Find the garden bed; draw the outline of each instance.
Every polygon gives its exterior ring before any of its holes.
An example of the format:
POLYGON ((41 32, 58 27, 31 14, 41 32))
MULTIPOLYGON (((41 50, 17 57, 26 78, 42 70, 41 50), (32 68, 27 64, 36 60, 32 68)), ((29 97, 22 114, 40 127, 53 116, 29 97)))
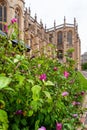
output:
POLYGON ((18 48, 14 48, 11 41, 4 37, 0 37, 0 129, 5 130, 76 130, 81 123, 80 120, 80 116, 83 112, 81 105, 82 100, 85 93, 77 72, 74 68, 75 68, 75 63, 71 58, 65 57, 67 58, 67 62, 63 64, 59 63, 57 59, 53 59, 45 57, 45 55, 38 57, 34 58, 36 57, 31 58, 25 55, 25 52, 20 52, 18 48))

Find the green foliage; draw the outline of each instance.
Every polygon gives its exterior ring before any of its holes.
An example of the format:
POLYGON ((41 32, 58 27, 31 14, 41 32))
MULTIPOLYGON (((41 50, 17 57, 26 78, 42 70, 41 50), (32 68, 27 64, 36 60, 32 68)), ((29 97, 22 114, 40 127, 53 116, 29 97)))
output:
POLYGON ((78 76, 80 83, 81 89, 86 91, 87 89, 87 80, 81 73, 81 72, 76 73, 78 74, 78 76))
POLYGON ((6 87, 7 87, 7 86, 11 81, 11 79, 4 76, 0 75, 0 90, 6 87))
POLYGON ((81 113, 81 105, 73 105, 73 102, 81 102, 83 97, 84 96, 80 93, 85 90, 83 89, 82 88, 77 73, 73 68, 74 68, 74 61, 67 56, 68 62, 64 64, 60 64, 56 59, 51 59, 44 56, 38 57, 31 59, 30 58, 25 56, 25 54, 21 53, 18 48, 14 48, 12 45, 11 41, 6 38, 2 37, 0 37, 0 113, 2 118, 0 119, 4 121, 0 123, 1 127, 6 128, 1 130, 38 130, 39 127, 44 126, 45 126, 47 130, 55 130, 56 128, 56 122, 62 123, 63 127, 63 130, 76 130, 76 129, 80 122, 79 121, 79 117, 81 113), (43 74, 47 75, 45 79, 40 79, 40 76, 43 74), (68 92, 68 96, 62 96, 63 91, 64 92, 68 92), (67 78, 64 74, 65 71, 69 74, 67 78), (74 115, 72 114, 79 114, 76 118, 72 116, 74 115), (54 67, 58 68, 55 71, 54 67))
POLYGON ((3 130, 8 130, 8 120, 7 113, 3 110, 0 109, 0 129, 3 130))
POLYGON ((41 87, 37 85, 33 86, 31 90, 32 90, 33 94, 32 98, 34 99, 32 100, 38 100, 39 98, 41 87))
POLYGON ((82 70, 87 70, 87 63, 84 63, 80 66, 82 66, 82 70))

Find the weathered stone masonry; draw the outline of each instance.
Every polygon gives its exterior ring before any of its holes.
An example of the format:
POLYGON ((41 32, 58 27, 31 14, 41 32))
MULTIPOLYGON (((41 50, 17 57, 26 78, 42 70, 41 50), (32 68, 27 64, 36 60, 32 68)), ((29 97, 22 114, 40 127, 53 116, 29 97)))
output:
POLYGON ((26 8, 25 10, 25 1, 23 0, 0 0, 0 29, 3 30, 4 30, 4 28, 2 22, 8 22, 6 23, 10 24, 11 19, 15 17, 18 19, 18 24, 20 32, 20 38, 26 42, 24 43, 26 43, 31 47, 31 51, 29 53, 30 56, 35 55, 39 55, 44 54, 50 56, 48 57, 58 58, 61 62, 65 62, 66 60, 65 56, 64 56, 66 52, 69 48, 74 48, 75 51, 69 56, 73 58, 73 59, 77 61, 77 68, 80 69, 80 56, 81 44, 78 32, 78 27, 75 17, 74 19, 74 23, 72 24, 66 22, 66 18, 64 16, 64 20, 63 24, 57 26, 55 20, 54 22, 54 26, 51 28, 47 29, 46 26, 44 27, 42 22, 41 20, 39 24, 37 21, 37 17, 36 13, 34 19, 31 15, 31 11, 29 7, 29 9, 26 8), (50 43, 53 47, 49 46, 50 43))

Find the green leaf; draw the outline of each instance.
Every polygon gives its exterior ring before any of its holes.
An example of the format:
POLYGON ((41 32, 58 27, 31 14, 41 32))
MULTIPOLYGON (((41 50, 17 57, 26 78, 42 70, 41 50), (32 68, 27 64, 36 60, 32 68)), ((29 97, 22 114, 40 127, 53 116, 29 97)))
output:
POLYGON ((19 61, 16 57, 14 60, 14 63, 20 62, 19 61))
POLYGON ((31 90, 32 90, 33 96, 32 95, 33 99, 34 100, 38 100, 39 98, 40 93, 41 89, 42 88, 38 85, 34 85, 36 86, 33 86, 31 90))
POLYGON ((47 98, 51 99, 51 96, 49 92, 47 91, 43 91, 47 98))
POLYGON ((0 100, 0 108, 4 108, 5 106, 5 102, 2 100, 0 100))
POLYGON ((4 110, 0 109, 0 127, 3 126, 3 129, 1 130, 7 130, 8 126, 8 119, 7 114, 4 110))
POLYGON ((15 79, 16 77, 16 80, 20 83, 17 85, 21 85, 20 86, 24 83, 25 77, 19 74, 16 74, 15 79))
POLYGON ((34 81, 30 79, 28 80, 27 81, 33 85, 34 85, 34 81))
POLYGON ((15 123, 13 124, 12 125, 12 130, 20 130, 18 125, 15 123))
POLYGON ((14 63, 10 58, 6 57, 5 56, 5 60, 6 60, 10 63, 14 65, 14 63))
POLYGON ((26 127, 27 123, 26 119, 21 119, 21 122, 24 127, 25 125, 26 127))
POLYGON ((49 102, 53 101, 52 100, 50 93, 47 91, 43 91, 46 96, 48 99, 47 98, 48 102, 49 102))
POLYGON ((33 110, 29 110, 28 115, 29 117, 33 115, 33 110))
POLYGON ((37 120, 35 123, 35 130, 38 130, 40 121, 41 120, 37 120))
POLYGON ((14 63, 16 63, 20 61, 25 59, 25 56, 21 55, 23 56, 17 54, 15 58, 14 59, 14 63))
POLYGON ((3 77, 5 76, 0 76, 0 89, 7 87, 7 85, 11 82, 11 78, 3 77))
POLYGON ((11 91, 15 92, 15 90, 9 87, 5 87, 4 90, 11 91))
POLYGON ((53 82, 49 81, 48 81, 44 83, 46 87, 47 86, 54 86, 53 82))
POLYGON ((64 127, 66 127, 70 130, 72 130, 72 125, 68 123, 66 123, 65 122, 64 127))

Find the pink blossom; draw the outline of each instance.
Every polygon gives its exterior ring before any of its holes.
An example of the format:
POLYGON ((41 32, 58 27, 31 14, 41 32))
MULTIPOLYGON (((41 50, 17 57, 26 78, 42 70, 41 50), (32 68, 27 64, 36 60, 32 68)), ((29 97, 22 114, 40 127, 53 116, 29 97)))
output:
POLYGON ((72 115, 74 118, 78 117, 78 114, 74 114, 72 115))
POLYGON ((7 34, 8 30, 8 25, 6 23, 4 26, 4 30, 7 34))
POLYGON ((66 91, 62 93, 62 96, 66 96, 70 94, 66 91))
POLYGON ((69 75, 69 74, 66 70, 64 73, 64 75, 67 79, 69 75))
POLYGON ((23 111, 22 110, 18 110, 14 113, 17 115, 22 115, 23 113, 23 111))
POLYGON ((16 23, 17 21, 16 17, 15 19, 14 17, 11 21, 12 24, 16 23))
POLYGON ((46 80, 46 74, 41 74, 40 76, 40 80, 46 80))
POLYGON ((82 103, 74 101, 73 100, 72 105, 75 106, 76 105, 80 105, 82 103))
POLYGON ((62 124, 60 123, 56 123, 56 130, 62 130, 62 124))
POLYGON ((80 105, 81 103, 80 102, 76 102, 76 105, 80 105))
POLYGON ((83 91, 82 90, 81 95, 84 95, 86 93, 83 91))
POLYGON ((59 69, 56 67, 54 67, 53 70, 56 71, 59 69))
POLYGON ((40 126, 42 127, 37 130, 45 130, 47 129, 43 126, 40 126))
POLYGON ((41 64, 38 64, 38 68, 42 67, 41 66, 41 64))
POLYGON ((74 107, 76 105, 76 101, 73 101, 72 104, 74 107))

